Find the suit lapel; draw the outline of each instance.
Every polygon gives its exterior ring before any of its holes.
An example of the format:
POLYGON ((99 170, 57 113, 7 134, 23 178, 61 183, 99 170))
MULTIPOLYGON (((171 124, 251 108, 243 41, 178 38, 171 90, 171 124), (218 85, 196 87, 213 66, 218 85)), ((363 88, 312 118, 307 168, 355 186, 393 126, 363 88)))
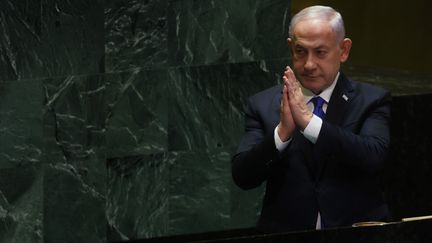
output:
POLYGON ((337 125, 341 125, 345 116, 346 110, 348 109, 349 105, 354 97, 353 87, 341 71, 338 81, 332 94, 329 102, 326 115, 324 121, 337 125))
MULTIPOLYGON (((347 113, 351 102, 355 99, 354 90, 349 80, 345 76, 341 71, 338 81, 332 94, 329 102, 326 115, 323 122, 327 122, 336 125, 342 125, 347 113)), ((325 160, 322 160, 322 151, 314 151, 313 156, 317 169, 317 179, 320 179, 321 174, 325 167, 325 160)))

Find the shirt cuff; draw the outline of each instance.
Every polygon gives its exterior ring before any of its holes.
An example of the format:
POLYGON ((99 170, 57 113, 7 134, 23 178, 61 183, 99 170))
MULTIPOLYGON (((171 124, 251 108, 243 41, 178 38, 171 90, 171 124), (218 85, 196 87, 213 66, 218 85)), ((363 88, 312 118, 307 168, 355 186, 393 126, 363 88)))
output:
POLYGON ((277 125, 274 131, 274 138, 276 147, 279 152, 281 152, 288 146, 292 139, 291 137, 289 140, 288 140, 284 142, 281 140, 278 134, 278 127, 277 125))
POLYGON ((304 130, 303 133, 306 138, 314 144, 315 144, 318 138, 322 125, 323 122, 322 119, 314 114, 311 120, 304 130))

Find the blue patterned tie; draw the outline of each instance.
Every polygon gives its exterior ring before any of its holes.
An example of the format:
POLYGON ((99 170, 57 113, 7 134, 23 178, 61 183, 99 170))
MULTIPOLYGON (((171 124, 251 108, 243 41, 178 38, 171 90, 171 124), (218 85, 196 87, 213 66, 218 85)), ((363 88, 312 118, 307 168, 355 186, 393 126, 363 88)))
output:
POLYGON ((312 103, 313 101, 314 107, 313 114, 317 115, 318 116, 322 119, 324 119, 325 115, 324 111, 323 110, 323 104, 327 102, 319 96, 317 96, 311 99, 312 103))

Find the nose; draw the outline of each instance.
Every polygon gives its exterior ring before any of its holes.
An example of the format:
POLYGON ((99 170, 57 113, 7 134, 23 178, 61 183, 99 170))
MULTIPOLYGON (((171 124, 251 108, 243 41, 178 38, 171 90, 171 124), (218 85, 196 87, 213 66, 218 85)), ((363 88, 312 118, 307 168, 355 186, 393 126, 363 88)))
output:
POLYGON ((314 70, 316 68, 316 64, 314 56, 310 53, 309 53, 306 59, 306 61, 304 67, 305 70, 308 71, 314 70))

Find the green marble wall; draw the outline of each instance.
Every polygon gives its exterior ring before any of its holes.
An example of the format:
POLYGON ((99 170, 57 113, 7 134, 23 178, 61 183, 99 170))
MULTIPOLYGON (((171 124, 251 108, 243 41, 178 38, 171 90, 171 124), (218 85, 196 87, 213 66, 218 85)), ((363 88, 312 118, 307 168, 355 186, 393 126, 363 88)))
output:
POLYGON ((98 73, 103 70, 104 62, 104 23, 103 0, 76 0, 72 1, 54 0, 21 0, 17 1, 9 0, 2 0, 0 4, 0 34, 1 38, 0 47, 0 80, 7 80, 32 79, 34 78, 62 76, 66 75, 98 73))
POLYGON ((105 0, 104 12, 105 14, 105 68, 107 72, 120 71, 137 68, 141 68, 145 66, 154 67, 167 67, 169 57, 168 52, 168 12, 169 0, 105 0))
POLYGON ((260 65, 259 61, 249 63, 223 64, 188 67, 176 67, 128 72, 112 75, 109 89, 113 88, 113 93, 124 92, 108 106, 113 107, 107 126, 107 164, 108 170, 107 215, 110 225, 107 238, 114 240, 129 238, 142 238, 212 231, 253 226, 259 209, 262 188, 249 192, 243 192, 232 184, 230 172, 230 157, 235 150, 243 129, 242 107, 248 92, 256 92, 278 81, 278 75, 260 65), (243 83, 254 81, 247 89, 243 83))
POLYGON ((242 192, 232 184, 230 173, 230 157, 235 150, 243 129, 243 108, 245 97, 278 82, 280 70, 290 60, 285 44, 290 12, 290 1, 273 0, 269 1, 250 0, 232 1, 153 0, 117 1, 6 0, 0 2, 0 170, 0 242, 101 242, 220 230, 254 226, 259 210, 262 188, 249 192, 242 192))
POLYGON ((43 95, 40 82, 32 81, 0 82, 0 127, 1 131, 0 139, 0 242, 39 242, 43 233, 43 161, 44 157, 43 150, 43 129, 42 122, 43 118, 41 113, 43 109, 42 100, 43 95))
MULTIPOLYGON (((50 0, 3 0, 0 4, 0 242, 103 242, 253 227, 258 216, 263 188, 245 192, 233 185, 230 173, 230 157, 235 150, 243 130, 243 107, 249 95, 280 82, 280 74, 290 59, 286 44, 287 28, 290 17, 290 1, 284 0, 128 0, 82 0, 72 1, 50 0)), ((419 77, 394 71, 346 67, 348 73, 355 79, 387 87, 398 97, 428 92, 430 77, 419 77)), ((398 215, 409 214, 410 210, 400 210, 398 215)), ((403 123, 403 131, 409 131, 410 125, 403 123)), ((403 199, 395 207, 404 206, 403 199)))

